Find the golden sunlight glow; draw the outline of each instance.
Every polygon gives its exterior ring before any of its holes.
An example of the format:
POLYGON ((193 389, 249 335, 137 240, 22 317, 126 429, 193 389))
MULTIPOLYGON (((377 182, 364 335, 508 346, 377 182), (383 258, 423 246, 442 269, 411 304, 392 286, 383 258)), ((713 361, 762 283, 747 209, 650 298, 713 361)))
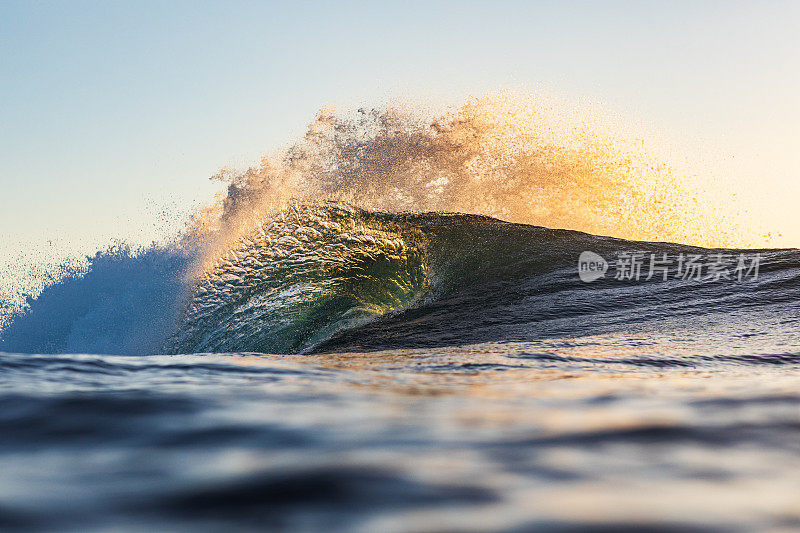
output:
POLYGON ((775 209, 765 195, 720 162, 670 160, 671 150, 660 142, 625 132, 618 121, 592 104, 579 104, 550 96, 526 96, 503 92, 474 99, 434 116, 402 106, 339 115, 325 108, 309 126, 305 137, 287 151, 265 156, 259 165, 242 172, 223 170, 215 178, 230 183, 226 195, 197 219, 196 232, 207 235, 207 228, 221 229, 208 261, 269 215, 285 208, 289 201, 338 200, 376 211, 459 212, 487 215, 514 222, 568 229, 635 240, 676 242, 711 247, 772 247, 791 239, 800 244, 800 234, 785 235, 781 228, 794 227, 787 215, 796 216, 794 210, 775 209))

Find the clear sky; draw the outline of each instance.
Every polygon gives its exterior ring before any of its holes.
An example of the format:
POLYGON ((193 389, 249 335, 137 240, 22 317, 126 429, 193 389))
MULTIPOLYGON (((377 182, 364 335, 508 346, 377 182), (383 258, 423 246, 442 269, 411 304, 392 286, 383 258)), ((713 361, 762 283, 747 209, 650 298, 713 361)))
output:
POLYGON ((171 218, 210 198, 215 186, 206 179, 224 165, 248 163, 299 136, 318 108, 379 104, 394 96, 412 95, 435 102, 454 100, 507 86, 546 87, 572 97, 592 98, 624 117, 642 121, 668 137, 699 151, 709 146, 731 162, 731 170, 750 177, 784 232, 800 227, 795 205, 800 193, 800 2, 679 2, 470 2, 317 2, 85 1, 41 2, 4 0, 0 5, 0 255, 8 259, 53 240, 55 246, 92 246, 113 237, 148 238, 164 217, 171 218))

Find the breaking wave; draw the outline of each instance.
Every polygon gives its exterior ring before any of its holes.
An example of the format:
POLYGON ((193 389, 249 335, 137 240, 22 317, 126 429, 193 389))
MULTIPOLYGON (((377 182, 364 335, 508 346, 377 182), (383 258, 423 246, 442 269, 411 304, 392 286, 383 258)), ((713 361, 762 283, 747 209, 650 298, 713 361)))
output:
POLYGON ((185 251, 170 247, 155 247, 138 251, 122 246, 99 252, 89 259, 85 270, 74 269, 42 290, 36 297, 28 296, 26 309, 15 312, 0 333, 0 351, 24 353, 95 353, 128 355, 158 353, 163 350, 164 339, 171 334, 182 311, 188 289, 186 274, 193 257, 185 251))
MULTIPOLYGON (((25 308, 8 313, 0 337, 0 350, 27 353, 82 352, 127 354, 242 351, 296 353, 327 349, 472 343, 477 339, 522 339, 589 328, 584 320, 602 306, 613 315, 595 319, 608 326, 640 318, 619 304, 634 288, 586 289, 577 279, 574 265, 580 251, 642 250, 644 241, 671 241, 683 245, 651 244, 648 250, 687 250, 690 245, 723 246, 742 244, 742 234, 719 205, 708 205, 668 168, 617 135, 606 124, 582 112, 497 95, 470 101, 459 109, 432 118, 393 108, 340 115, 321 111, 301 140, 285 152, 265 156, 258 166, 241 171, 223 170, 215 178, 229 183, 224 197, 194 217, 177 244, 135 251, 122 246, 93 256, 84 270, 71 272, 28 298, 25 308)), ((697 313, 713 313, 720 288, 695 296, 697 313)), ((679 287, 661 283, 648 297, 659 299, 686 296, 679 287)), ((775 252, 783 269, 798 264, 792 251, 775 252)))

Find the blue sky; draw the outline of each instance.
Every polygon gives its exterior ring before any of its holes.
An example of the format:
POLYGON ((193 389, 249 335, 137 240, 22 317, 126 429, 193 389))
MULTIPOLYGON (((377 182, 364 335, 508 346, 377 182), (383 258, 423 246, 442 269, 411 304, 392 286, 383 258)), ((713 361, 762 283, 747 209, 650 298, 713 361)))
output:
POLYGON ((0 8, 0 255, 8 259, 51 240, 56 248, 89 248, 111 238, 148 239, 164 218, 173 218, 209 198, 215 186, 206 179, 224 165, 248 163, 296 138, 321 106, 351 107, 379 104, 393 97, 408 95, 435 103, 454 101, 504 87, 545 87, 570 97, 594 99, 625 118, 640 120, 679 143, 710 145, 733 162, 730 171, 748 175, 771 190, 763 201, 781 216, 777 225, 792 226, 800 165, 800 2, 229 2, 55 2, 5 1, 0 8))

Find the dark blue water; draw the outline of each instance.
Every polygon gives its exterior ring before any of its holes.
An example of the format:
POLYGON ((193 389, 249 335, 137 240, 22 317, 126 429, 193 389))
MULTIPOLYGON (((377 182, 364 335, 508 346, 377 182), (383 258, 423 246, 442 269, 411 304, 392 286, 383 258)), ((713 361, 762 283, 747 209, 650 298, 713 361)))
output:
POLYGON ((85 530, 618 531, 791 531, 800 525, 800 251, 760 250, 760 273, 747 279, 693 280, 669 272, 668 280, 615 280, 612 274, 588 284, 578 278, 577 259, 587 249, 611 260, 627 252, 708 255, 721 252, 664 244, 636 243, 472 217, 428 215, 384 215, 330 206, 273 219, 195 278, 186 278, 193 258, 173 250, 98 255, 85 275, 64 279, 31 301, 27 313, 12 318, 3 329, 0 358, 0 530, 85 530))

